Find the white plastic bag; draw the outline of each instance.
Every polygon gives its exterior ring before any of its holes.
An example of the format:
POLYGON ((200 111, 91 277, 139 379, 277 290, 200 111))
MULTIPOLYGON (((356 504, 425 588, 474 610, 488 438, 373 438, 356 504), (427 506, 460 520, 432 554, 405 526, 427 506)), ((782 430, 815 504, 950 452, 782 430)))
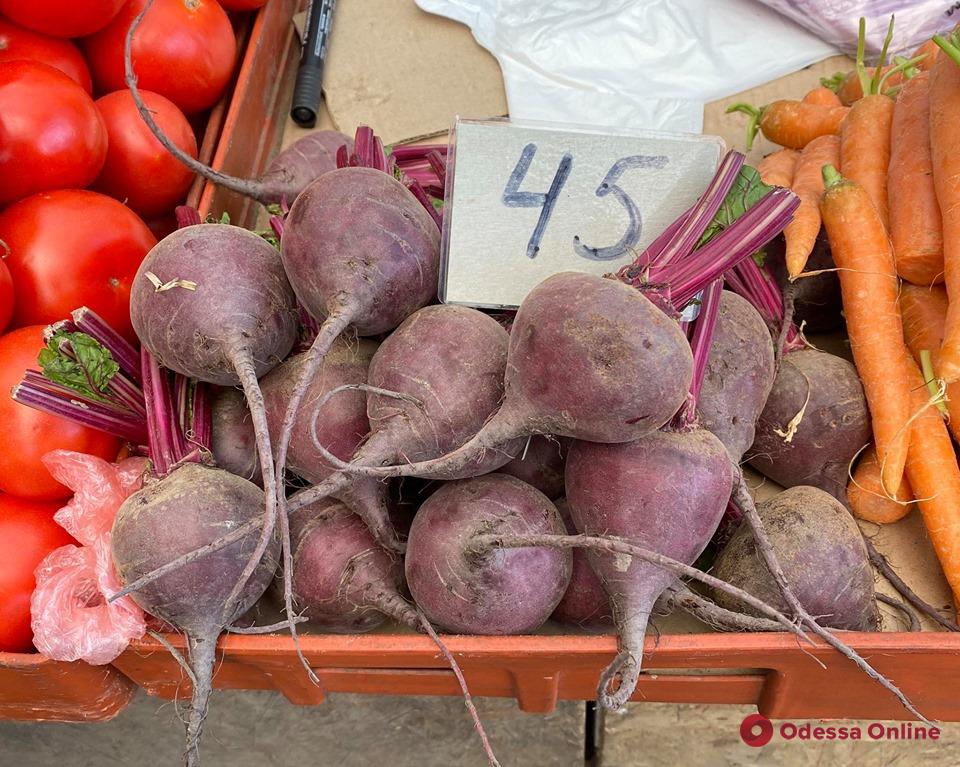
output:
POLYGON ((477 41, 499 59, 503 73, 511 117, 634 129, 657 129, 700 132, 704 104, 789 73, 835 53, 836 49, 756 0, 555 0, 540 3, 528 0, 415 0, 422 9, 458 20, 470 27, 477 41))
POLYGON ((868 58, 876 56, 881 49, 891 15, 895 15, 895 29, 890 54, 907 54, 934 35, 950 30, 960 19, 956 12, 954 0, 759 0, 765 4, 797 22, 829 44, 851 55, 855 54, 857 46, 859 18, 864 16, 866 29, 866 47, 868 58))

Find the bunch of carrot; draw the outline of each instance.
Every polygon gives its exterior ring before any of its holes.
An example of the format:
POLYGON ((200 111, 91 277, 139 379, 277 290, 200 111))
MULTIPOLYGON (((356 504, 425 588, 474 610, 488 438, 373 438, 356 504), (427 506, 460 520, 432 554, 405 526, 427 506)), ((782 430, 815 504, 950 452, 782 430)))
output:
MULTIPOLYGON (((849 339, 872 416, 874 444, 861 458, 847 493, 855 514, 878 523, 894 522, 917 505, 951 588, 960 599, 960 470, 950 432, 960 442, 960 159, 960 129, 954 116, 960 112, 960 30, 951 39, 926 42, 912 58, 887 65, 885 55, 892 33, 892 21, 876 68, 863 65, 863 21, 855 74, 835 81, 838 93, 824 87, 814 89, 800 101, 775 101, 751 117, 766 137, 786 147, 765 157, 758 168, 766 184, 791 187, 803 202, 785 232, 787 269, 792 280, 801 276, 822 225, 826 231, 840 279, 849 339)), ((736 104, 727 111, 751 111, 736 104)))

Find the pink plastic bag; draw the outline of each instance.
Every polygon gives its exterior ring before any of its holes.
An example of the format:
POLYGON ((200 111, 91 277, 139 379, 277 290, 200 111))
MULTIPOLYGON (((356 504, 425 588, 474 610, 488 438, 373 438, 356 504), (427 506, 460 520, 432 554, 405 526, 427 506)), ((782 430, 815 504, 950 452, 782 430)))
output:
POLYGON ((141 637, 146 632, 145 614, 129 596, 108 604, 107 597, 122 588, 111 560, 110 531, 118 509, 124 500, 139 488, 146 465, 145 459, 131 458, 114 465, 94 456, 60 450, 44 455, 43 462, 55 478, 75 491, 70 502, 56 513, 54 519, 84 545, 60 547, 48 555, 35 570, 37 585, 31 600, 32 625, 35 647, 48 658, 64 661, 82 660, 95 665, 107 664, 121 654, 131 640, 141 637))

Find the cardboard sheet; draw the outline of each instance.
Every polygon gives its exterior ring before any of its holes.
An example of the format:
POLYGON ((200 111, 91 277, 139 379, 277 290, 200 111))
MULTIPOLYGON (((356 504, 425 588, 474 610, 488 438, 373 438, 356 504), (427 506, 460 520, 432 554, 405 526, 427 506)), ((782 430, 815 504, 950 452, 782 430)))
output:
MULTIPOLYGON (((506 104, 498 63, 475 42, 466 27, 418 10, 412 0, 339 0, 325 82, 328 100, 319 120, 319 127, 335 127, 351 134, 357 123, 371 124, 388 144, 417 138, 450 128, 455 116, 490 117, 505 114, 506 104)), ((906 582, 929 603, 950 613, 952 599, 917 511, 897 524, 882 527, 862 522, 862 526, 906 582)), ((721 136, 730 148, 744 149, 745 116, 724 114, 726 106, 739 101, 762 105, 779 98, 797 98, 820 83, 820 77, 851 69, 851 60, 839 55, 782 78, 706 106, 704 132, 721 136)), ((655 621, 665 634, 709 630, 688 616, 671 616, 655 621)), ((759 501, 771 496, 781 488, 751 471, 747 477, 759 501)), ((819 347, 844 356, 850 355, 843 337, 813 338, 819 347)), ((897 612, 882 604, 883 631, 904 630, 905 622, 897 612)), ((754 164, 776 147, 759 135, 747 159, 754 164)), ((290 121, 284 139, 284 147, 305 133, 290 121)), ((896 597, 891 586, 878 577, 878 590, 896 597)), ((924 629, 935 629, 934 624, 923 618, 924 629)))

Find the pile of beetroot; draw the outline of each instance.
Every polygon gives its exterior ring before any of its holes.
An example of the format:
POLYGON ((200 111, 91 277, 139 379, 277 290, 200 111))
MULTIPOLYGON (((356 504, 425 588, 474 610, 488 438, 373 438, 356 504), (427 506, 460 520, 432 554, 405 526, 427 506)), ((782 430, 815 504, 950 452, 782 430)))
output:
MULTIPOLYGON (((133 282, 130 315, 141 344, 139 422, 120 419, 123 402, 100 408, 131 435, 144 433, 153 473, 119 510, 111 538, 114 563, 125 589, 147 612, 188 635, 193 701, 187 725, 187 764, 197 764, 218 635, 224 630, 368 632, 388 618, 429 633, 512 634, 535 632, 548 620, 618 632, 621 650, 599 681, 597 700, 614 710, 630 699, 640 674, 646 626, 656 610, 678 605, 719 628, 819 633, 913 709, 903 695, 827 628, 873 630, 879 619, 867 549, 844 504, 845 471, 869 436, 868 410, 853 366, 807 346, 784 307, 779 288, 754 258, 786 226, 798 201, 788 190, 766 187, 738 153, 730 152, 702 198, 618 275, 554 274, 531 291, 508 324, 474 308, 436 304, 441 237, 432 195, 442 193, 443 176, 425 174, 413 151, 389 156, 370 130, 361 128, 353 141, 327 133, 310 139, 310 151, 287 150, 266 178, 254 184, 207 174, 287 211, 273 221, 280 250, 258 235, 229 225, 190 223, 161 241, 148 253, 133 282), (756 509, 739 467, 744 460, 790 489, 756 509), (244 617, 260 599, 274 600, 286 613, 282 623, 252 628, 244 617), (715 562, 712 576, 702 569, 705 550, 715 562)), ((41 406, 42 381, 21 386, 20 398, 41 406)), ((110 337, 91 331, 104 355, 111 356, 110 337)), ((432 148, 427 165, 443 170, 443 154, 432 148)), ((110 428, 86 409, 75 417, 110 428)))

